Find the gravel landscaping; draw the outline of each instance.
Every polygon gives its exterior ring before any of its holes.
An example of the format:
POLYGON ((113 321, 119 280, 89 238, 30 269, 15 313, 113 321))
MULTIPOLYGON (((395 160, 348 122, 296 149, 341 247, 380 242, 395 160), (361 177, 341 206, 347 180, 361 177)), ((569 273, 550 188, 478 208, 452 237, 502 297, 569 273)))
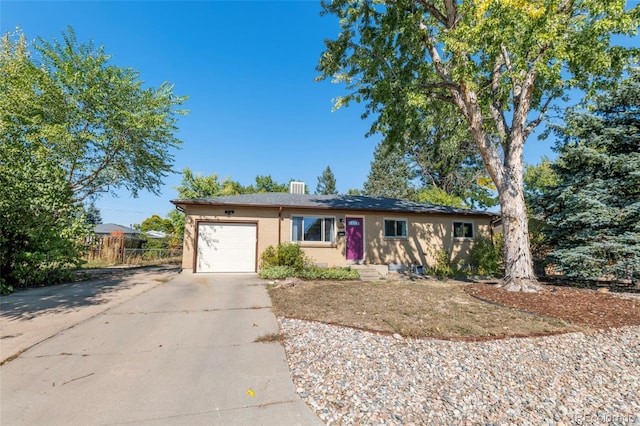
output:
POLYGON ((292 377, 298 393, 326 424, 354 425, 412 425, 432 424, 437 425, 581 425, 640 425, 640 327, 634 326, 590 332, 531 338, 517 338, 480 342, 463 342, 405 338, 373 333, 356 329, 281 317, 279 320, 292 377))

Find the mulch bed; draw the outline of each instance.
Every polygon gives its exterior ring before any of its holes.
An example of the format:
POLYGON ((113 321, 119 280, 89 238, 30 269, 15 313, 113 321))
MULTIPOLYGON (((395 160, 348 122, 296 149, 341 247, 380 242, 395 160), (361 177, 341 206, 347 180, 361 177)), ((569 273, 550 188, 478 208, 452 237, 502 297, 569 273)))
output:
POLYGON ((488 284, 474 284, 466 287, 465 291, 470 295, 488 301, 539 315, 560 319, 571 323, 585 325, 591 328, 598 329, 627 326, 640 326, 640 300, 630 299, 624 299, 618 296, 591 290, 545 285, 542 290, 536 293, 510 292, 488 284))

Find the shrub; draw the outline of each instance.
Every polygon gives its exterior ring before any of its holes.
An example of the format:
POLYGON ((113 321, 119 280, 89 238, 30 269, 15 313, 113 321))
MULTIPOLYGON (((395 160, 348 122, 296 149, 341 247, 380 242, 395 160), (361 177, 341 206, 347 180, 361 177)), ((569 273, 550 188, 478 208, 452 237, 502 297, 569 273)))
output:
POLYGON ((492 276, 501 276, 503 272, 502 238, 501 234, 497 234, 495 245, 490 238, 480 237, 476 239, 470 253, 472 264, 474 269, 479 275, 492 276))
POLYGON ((260 266, 261 270, 267 268, 274 266, 284 266, 289 267, 298 273, 304 269, 311 261, 306 255, 300 246, 300 245, 292 243, 282 243, 276 247, 270 246, 266 248, 260 257, 261 261, 260 266))
POLYGON ((348 267, 340 268, 342 267, 322 268, 315 266, 304 268, 299 277, 310 280, 358 280, 360 277, 358 271, 348 267))
POLYGON ((261 268, 259 276, 264 279, 284 279, 290 277, 297 276, 298 272, 294 269, 290 267, 286 266, 275 265, 261 268))
POLYGON ((0 295, 7 295, 13 292, 14 289, 13 286, 6 284, 5 280, 2 278, 0 278, 0 295))
POLYGON ((432 252, 435 258, 435 262, 434 266, 430 267, 427 271, 429 275, 443 276, 449 277, 454 275, 454 269, 451 263, 451 255, 448 251, 444 250, 436 250, 432 252))
POLYGON ((359 280, 359 275, 357 271, 349 267, 341 268, 342 267, 323 268, 315 266, 307 266, 298 272, 293 267, 278 265, 266 267, 261 269, 259 276, 264 279, 284 279, 288 277, 296 277, 308 280, 359 280))

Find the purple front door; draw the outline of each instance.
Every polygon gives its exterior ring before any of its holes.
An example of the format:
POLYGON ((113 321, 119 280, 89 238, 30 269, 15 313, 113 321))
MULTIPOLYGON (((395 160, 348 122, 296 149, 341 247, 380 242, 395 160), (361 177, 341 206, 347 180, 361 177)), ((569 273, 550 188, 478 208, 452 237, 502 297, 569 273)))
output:
POLYGON ((346 260, 363 260, 363 222, 362 218, 352 218, 346 217, 346 260))

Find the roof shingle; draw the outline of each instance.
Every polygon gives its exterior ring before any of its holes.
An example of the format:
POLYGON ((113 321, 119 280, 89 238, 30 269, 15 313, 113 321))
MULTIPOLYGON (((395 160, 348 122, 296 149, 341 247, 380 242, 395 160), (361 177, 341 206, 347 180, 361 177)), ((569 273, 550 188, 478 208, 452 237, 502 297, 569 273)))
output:
POLYGON ((282 193, 254 193, 229 196, 221 196, 208 198, 171 200, 174 205, 208 205, 269 207, 310 208, 344 210, 362 210, 375 211, 441 214, 496 216, 498 214, 479 210, 455 208, 392 198, 349 195, 317 195, 282 193))

